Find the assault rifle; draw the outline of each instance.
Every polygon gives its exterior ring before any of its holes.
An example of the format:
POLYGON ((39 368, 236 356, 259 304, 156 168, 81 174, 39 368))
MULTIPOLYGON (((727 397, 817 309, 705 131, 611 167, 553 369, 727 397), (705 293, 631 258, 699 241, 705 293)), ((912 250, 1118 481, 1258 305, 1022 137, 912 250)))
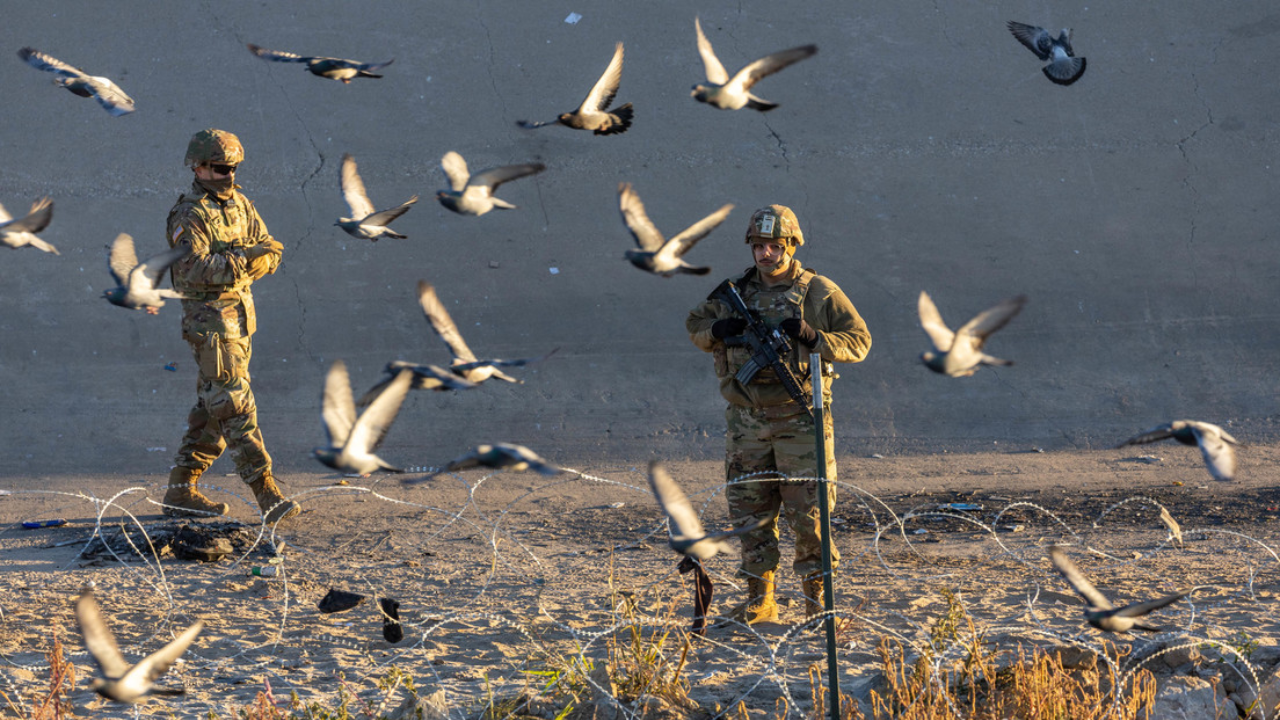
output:
POLYGON ((746 331, 740 336, 724 338, 725 344, 731 346, 748 346, 753 354, 735 374, 735 379, 744 385, 748 384, 757 373, 766 367, 771 367, 792 399, 811 413, 812 397, 803 387, 786 362, 792 352, 792 345, 788 337, 776 328, 768 326, 756 313, 746 306, 737 288, 732 281, 726 280, 709 296, 727 304, 736 314, 747 322, 746 331))

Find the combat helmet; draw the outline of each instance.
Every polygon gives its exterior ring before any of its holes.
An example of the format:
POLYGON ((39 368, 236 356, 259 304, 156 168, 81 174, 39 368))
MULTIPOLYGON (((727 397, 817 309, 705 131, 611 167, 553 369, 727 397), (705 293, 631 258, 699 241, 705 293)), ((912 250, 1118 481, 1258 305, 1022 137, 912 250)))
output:
POLYGON ((783 241, 790 240, 794 243, 783 243, 796 247, 804 245, 804 238, 795 214, 789 207, 775 204, 760 208, 753 213, 744 241, 748 244, 764 239, 783 241))
POLYGON ((213 128, 209 128, 195 133, 189 142, 184 163, 188 167, 194 168, 203 164, 216 164, 237 165, 244 160, 244 150, 237 136, 229 132, 213 128))

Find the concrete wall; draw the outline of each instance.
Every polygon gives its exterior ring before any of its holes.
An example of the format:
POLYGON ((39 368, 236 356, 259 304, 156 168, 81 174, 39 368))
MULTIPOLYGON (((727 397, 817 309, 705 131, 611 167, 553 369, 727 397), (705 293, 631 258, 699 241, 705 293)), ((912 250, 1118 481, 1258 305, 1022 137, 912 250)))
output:
POLYGON ((809 242, 798 257, 839 282, 867 320, 875 341, 867 362, 843 368, 834 404, 842 453, 980 446, 1103 446, 1160 421, 1185 416, 1227 423, 1252 440, 1274 434, 1277 289, 1275 173, 1279 103, 1274 71, 1280 15, 1271 3, 903 2, 747 2, 490 2, 264 3, 56 2, 11 4, 0 27, 4 121, 0 126, 0 200, 14 213, 46 193, 57 203, 46 237, 63 255, 0 251, 0 474, 114 471, 156 473, 167 470, 194 395, 194 370, 174 303, 157 318, 112 307, 97 298, 108 282, 103 248, 119 231, 132 233, 142 255, 161 249, 165 214, 191 177, 180 161, 191 133, 212 125, 239 133, 249 153, 238 179, 286 250, 283 270, 254 287, 260 316, 252 370, 268 445, 285 471, 320 471, 307 452, 322 438, 318 402, 324 372, 333 359, 345 358, 360 393, 391 359, 444 362, 448 357, 419 314, 413 288, 419 278, 435 283, 473 348, 483 356, 558 355, 524 374, 528 384, 410 398, 383 456, 408 465, 440 463, 474 442, 509 439, 578 466, 649 457, 713 457, 722 451, 723 414, 708 358, 687 342, 684 314, 720 280, 750 263, 740 235, 753 208, 777 201, 795 208, 809 242), (955 381, 931 375, 914 360, 927 343, 914 312, 921 289, 928 289, 953 327, 1001 297, 1027 292, 1030 304, 988 347, 1018 366, 955 381), (663 279, 641 274, 621 260, 629 241, 616 210, 616 183, 632 181, 658 226, 672 234, 727 201, 739 206, 688 258, 714 267, 711 277, 663 279), (730 71, 768 52, 814 41, 820 54, 759 84, 758 93, 783 105, 771 114, 721 112, 693 102, 687 89, 702 78, 692 25, 695 10, 730 71), (451 148, 464 154, 473 168, 539 159, 549 170, 501 189, 521 210, 468 219, 446 212, 430 195, 444 184, 438 158, 451 148), (628 47, 619 101, 636 104, 636 123, 626 135, 603 138, 558 127, 521 131, 516 119, 548 119, 575 106, 603 69, 617 39, 628 47), (353 153, 375 204, 387 207, 417 193, 424 199, 395 225, 409 240, 357 243, 331 225, 346 210, 337 184, 339 157, 353 153), (137 100, 137 113, 119 119, 55 86, 12 54, 26 44, 116 81, 137 100), (1003 25, 1009 19, 1073 29, 1090 69, 1072 88, 1053 86, 1003 25), (382 79, 341 84, 251 56, 244 42, 295 52, 395 62, 382 79))

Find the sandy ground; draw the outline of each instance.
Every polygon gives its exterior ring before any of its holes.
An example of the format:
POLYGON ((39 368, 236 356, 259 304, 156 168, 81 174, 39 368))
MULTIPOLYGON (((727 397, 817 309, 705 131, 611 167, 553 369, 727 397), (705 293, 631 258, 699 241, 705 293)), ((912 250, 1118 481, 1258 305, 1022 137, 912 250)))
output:
MULTIPOLYGON (((67 642, 80 679, 72 701, 98 716, 202 716, 210 710, 229 715, 269 685, 277 698, 296 691, 306 701, 332 700, 343 683, 374 705, 388 696, 373 685, 392 665, 409 671, 423 696, 441 692, 452 717, 476 717, 489 697, 509 698, 546 680, 532 673, 579 657, 599 663, 630 641, 630 628, 687 628, 692 611, 691 590, 665 543, 665 529, 640 468, 594 468, 550 478, 525 473, 440 475, 351 479, 311 475, 283 479, 307 512, 271 533, 256 522, 242 485, 213 470, 214 495, 232 503, 237 552, 213 564, 179 560, 159 542, 175 524, 157 512, 160 478, 37 478, 8 484, 0 500, 0 534, 2 690, 31 698, 44 682, 44 658, 54 627, 67 642), (79 588, 90 580, 126 657, 151 652, 198 617, 209 625, 167 680, 188 689, 184 697, 148 701, 132 709, 106 706, 85 688, 92 669, 70 611, 79 588), (331 587, 398 601, 405 639, 389 644, 374 599, 343 613, 321 614, 316 605, 331 587), (21 520, 66 518, 61 527, 26 530, 21 520), (275 577, 247 577, 246 568, 276 565, 275 577), (114 553, 91 539, 108 536, 114 553)), ((1195 449, 1170 444, 1133 450, 1043 453, 1032 451, 843 458, 834 538, 845 561, 836 579, 843 687, 856 694, 874 680, 876 643, 886 635, 917 644, 947 605, 942 592, 954 591, 997 647, 1013 650, 1020 641, 1097 647, 1099 634, 1080 622, 1080 603, 1049 566, 1043 549, 1056 541, 1074 545, 1072 555, 1103 592, 1122 602, 1197 584, 1191 602, 1175 604, 1153 617, 1173 634, 1161 640, 1250 638, 1271 647, 1280 633, 1275 612, 1280 498, 1272 468, 1280 446, 1244 448, 1239 480, 1221 484, 1208 477, 1195 449), (1179 547, 1158 515, 1162 504, 1179 521, 1185 542, 1179 547), (980 504, 981 510, 939 511, 939 503, 980 504)), ((693 701, 713 714, 743 701, 755 711, 772 710, 784 696, 798 712, 810 707, 809 667, 824 661, 822 633, 805 624, 798 580, 786 565, 791 534, 785 529, 781 624, 720 628, 693 642, 684 671, 693 701)), ((719 463, 670 464, 712 527, 725 523, 719 463)), ((741 597, 734 556, 707 563, 717 591, 713 612, 724 611, 741 597)), ((666 651, 676 662, 681 644, 674 634, 666 651)))

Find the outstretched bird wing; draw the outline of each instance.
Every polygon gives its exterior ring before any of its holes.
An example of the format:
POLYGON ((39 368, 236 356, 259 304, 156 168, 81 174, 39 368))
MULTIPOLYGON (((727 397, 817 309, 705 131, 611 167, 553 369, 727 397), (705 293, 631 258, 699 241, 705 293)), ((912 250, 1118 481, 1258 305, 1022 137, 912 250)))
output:
POLYGON ((188 254, 191 250, 189 245, 182 244, 176 247, 156 254, 148 258, 142 263, 136 266, 131 274, 131 279, 139 275, 145 279, 151 289, 161 284, 163 273, 173 264, 188 254))
POLYGON ((293 63, 308 62, 314 59, 319 59, 315 57, 303 56, 293 53, 281 51, 274 51, 250 43, 246 43, 246 47, 256 56, 265 60, 280 62, 289 62, 293 63))
POLYGON ((1214 426, 1204 427, 1209 424, 1196 422, 1191 425, 1191 429, 1197 441, 1204 461, 1211 474, 1215 479, 1224 481, 1233 479, 1236 467, 1236 457, 1234 451, 1225 440, 1221 431, 1214 426))
POLYGON ((715 54, 712 45, 705 35, 701 27, 699 18, 695 15, 695 27, 697 34, 697 44, 704 66, 706 79, 710 82, 717 85, 725 85, 729 80, 729 76, 726 70, 715 54))
POLYGON ((1117 447, 1121 447, 1138 444, 1145 444, 1159 441, 1173 437, 1173 432, 1172 423, 1165 423, 1145 431, 1126 440, 1117 447))
POLYGON ((1171 604, 1186 596, 1187 592, 1179 592, 1154 600, 1131 604, 1124 607, 1116 611, 1114 615, 1125 617, 1138 617, 1143 616, 1153 611, 1171 604))
POLYGON ((429 323, 435 332, 446 344, 455 358, 464 362, 472 362, 478 360, 461 336, 444 305, 439 299, 432 285, 424 281, 418 281, 418 291, 420 304, 429 323))
POLYGON ((470 178, 469 183, 470 187, 487 187, 491 191, 508 181, 534 174, 545 170, 545 165, 540 163, 501 166, 485 170, 470 178))
POLYGON ((1048 32, 1043 28, 1014 21, 1008 21, 1007 26, 1012 35, 1022 44, 1034 53, 1039 59, 1047 61, 1050 57, 1052 52, 1052 39, 1048 32))
POLYGON ((461 192, 466 188, 470 175, 466 161, 460 154, 454 151, 449 151, 442 157, 441 166, 454 192, 461 192))
POLYGON ((341 162, 340 183, 344 197, 351 210, 353 219, 362 220, 375 213, 375 209, 370 200, 361 178, 358 172, 356 163, 350 154, 344 154, 341 162))
POLYGON ((734 207, 734 204, 726 204, 710 215, 690 226, 667 242, 675 245, 674 251, 675 257, 681 257, 699 241, 722 223, 734 207))
POLYGON ((705 535, 701 521, 684 492, 659 461, 652 461, 649 466, 649 481, 653 494, 669 518, 669 534, 674 539, 698 539, 705 535))
POLYGON ((75 605, 75 614, 87 649, 105 678, 112 680, 120 678, 129 671, 129 665, 121 654, 113 636, 107 627, 91 590, 86 589, 82 592, 75 605))
POLYGON ((622 42, 618 42, 612 59, 604 72, 584 99, 579 107, 579 111, 604 111, 611 105, 619 88, 623 63, 624 50, 622 42))
POLYGON ((923 290, 918 298, 918 313, 922 327, 929 336, 933 345, 938 352, 948 352, 952 347, 955 335, 946 325, 930 296, 923 290))
POLYGON ((622 218, 638 247, 645 252, 656 252, 664 245, 666 241, 663 235, 647 216, 644 206, 638 195, 633 189, 630 183, 623 182, 619 184, 619 205, 622 218))
POLYGON ((348 440, 349 445, 359 451, 373 452, 379 447, 394 421, 409 390, 413 377, 413 372, 409 369, 402 369, 390 384, 365 410, 355 422, 348 440))
MULTIPOLYGON (((12 230, 24 230, 31 233, 37 233, 45 229, 50 224, 53 206, 52 200, 46 196, 39 199, 33 203, 28 215, 18 220, 7 223, 6 227, 12 230)), ((0 221, 7 220, 7 215, 0 207, 0 213, 5 216, 0 221)))
POLYGON ((728 85, 742 91, 748 90, 760 80, 781 70, 788 66, 813 55, 817 52, 817 46, 812 44, 788 49, 774 53, 751 63, 737 72, 729 82, 728 85))
POLYGON ((1027 299, 1023 294, 1002 301, 996 305, 980 313, 966 323, 956 331, 956 335, 973 337, 978 340, 976 347, 981 347, 986 338, 1003 327, 1015 316, 1020 312, 1027 299))
POLYGON ((123 287, 128 285, 129 277, 133 270, 138 264, 133 239, 128 233, 120 233, 111 244, 108 256, 108 263, 109 269, 117 285, 123 287))
POLYGON ((330 448, 342 448, 347 444, 357 417, 350 387, 349 375, 343 360, 336 360, 327 374, 322 399, 322 417, 330 448))
POLYGON ((84 71, 47 54, 30 47, 24 47, 18 51, 18 55, 31 66, 41 70, 52 72, 62 77, 71 78, 87 79, 90 77, 84 71))
POLYGON ((1078 594, 1082 596, 1093 608, 1101 610, 1112 610, 1113 606, 1080 572, 1077 567, 1058 546, 1052 546, 1049 551, 1052 563, 1078 594))
POLYGON ((121 680, 121 684, 127 688, 145 693, 150 690, 150 686, 170 668, 173 664, 187 649, 204 627, 203 620, 198 620, 163 648, 148 656, 130 669, 121 680))

